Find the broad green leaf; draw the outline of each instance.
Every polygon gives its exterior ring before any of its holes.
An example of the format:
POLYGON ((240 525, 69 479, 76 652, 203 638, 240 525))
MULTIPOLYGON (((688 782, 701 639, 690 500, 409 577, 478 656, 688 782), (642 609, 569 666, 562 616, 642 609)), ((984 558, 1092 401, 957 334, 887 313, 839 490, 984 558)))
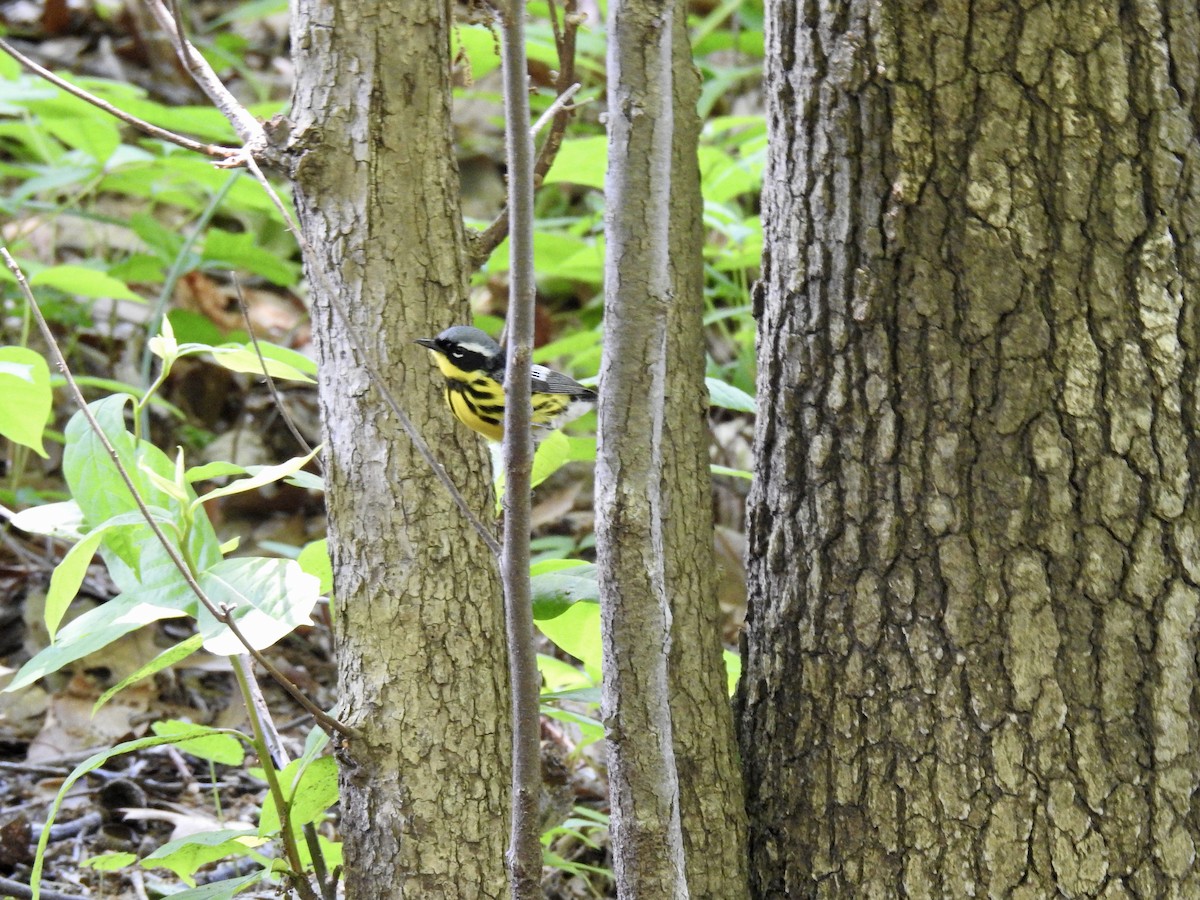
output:
POLYGON ((313 367, 311 361, 294 351, 289 351, 260 341, 259 346, 263 356, 262 362, 251 344, 243 346, 233 345, 212 348, 211 352, 214 360, 217 364, 232 371, 260 375, 264 374, 264 361, 267 372, 274 378, 302 381, 308 383, 316 383, 306 370, 313 367), (288 356, 287 360, 281 359, 284 355, 288 356))
POLYGON ((268 842, 252 831, 233 829, 223 829, 194 835, 168 842, 141 860, 141 866, 148 868, 166 868, 172 871, 191 887, 195 887, 194 873, 204 865, 226 857, 250 857, 269 869, 271 861, 255 849, 268 842))
POLYGON ((138 858, 134 853, 114 852, 108 852, 85 859, 83 865, 96 871, 111 872, 125 868, 137 862, 138 858))
POLYGON ((248 232, 234 233, 211 227, 205 233, 203 259, 218 263, 228 268, 242 269, 259 275, 277 285, 287 287, 295 285, 298 279, 295 266, 280 258, 276 253, 261 247, 255 234, 248 232))
MULTIPOLYGON (((119 515, 137 510, 137 505, 107 452, 82 413, 76 413, 68 423, 63 460, 63 470, 72 493, 89 523, 103 523, 119 515)), ((137 444, 125 425, 125 411, 130 397, 118 393, 88 405, 112 445, 143 500, 149 506, 164 510, 168 520, 178 523, 178 530, 182 530, 185 517, 181 502, 153 483, 146 473, 150 471, 173 483, 176 477, 176 465, 159 449, 144 441, 137 444)), ((124 591, 135 587, 146 547, 158 543, 147 526, 143 529, 118 529, 107 535, 100 552, 118 584, 124 591)), ((207 515, 197 514, 191 523, 183 553, 195 569, 203 569, 222 559, 217 538, 207 515)), ((189 488, 187 494, 189 503, 196 495, 189 488)), ((167 536, 178 539, 173 530, 167 536)))
POLYGON ((594 565, 586 564, 561 571, 545 572, 531 577, 531 583, 534 619, 539 622, 555 618, 580 601, 599 603, 599 592, 594 565))
POLYGON ((116 694, 133 684, 155 674, 180 662, 198 650, 202 644, 202 636, 197 634, 189 637, 183 641, 163 651, 125 678, 105 691, 97 700, 93 706, 92 716, 116 694))
POLYGON ((705 380, 708 388, 711 405, 742 412, 754 413, 756 409, 754 398, 739 389, 716 378, 708 377, 705 380))
POLYGON ((552 431, 536 447, 531 476, 531 487, 536 487, 556 472, 570 460, 570 446, 566 437, 561 431, 552 431))
POLYGON ((562 660, 543 654, 538 654, 537 658, 538 670, 542 677, 542 689, 543 697, 548 693, 552 693, 581 688, 594 687, 594 682, 587 675, 575 666, 562 660))
MULTIPOLYGON (((285 799, 288 803, 288 818, 293 829, 323 819, 328 810, 338 799, 337 767, 335 759, 327 755, 314 759, 300 759, 291 761, 278 776, 285 799)), ((264 802, 260 817, 259 834, 264 836, 270 835, 280 830, 282 826, 273 794, 268 794, 264 802)))
POLYGON ((69 500, 28 508, 13 515, 10 520, 14 527, 30 533, 50 536, 66 540, 79 540, 84 534, 84 514, 75 500, 69 500))
POLYGON ((43 446, 43 434, 50 415, 52 400, 49 369, 44 358, 34 351, 23 347, 8 346, 0 348, 0 434, 14 442, 32 449, 45 459, 47 455, 43 446))
POLYGON ((564 139, 544 183, 563 182, 600 189, 604 188, 607 163, 607 138, 603 136, 564 139))
MULTIPOLYGON (((260 558, 224 559, 198 575, 198 581, 216 607, 229 606, 235 609, 234 616, 240 630, 256 649, 268 647, 301 625, 311 624, 310 614, 319 597, 319 579, 304 572, 295 560, 260 558)), ((205 649, 217 655, 231 655, 244 652, 244 646, 224 624, 218 621, 204 608, 194 604, 192 611, 197 618, 205 649)))
POLYGON ((150 622, 184 615, 178 596, 167 598, 167 602, 154 602, 155 590, 125 592, 113 599, 84 613, 62 627, 53 643, 39 652, 24 664, 4 690, 9 693, 18 690, 82 658, 102 649, 123 636, 150 622))
POLYGON ((319 447, 306 456, 293 458, 285 462, 272 466, 258 466, 248 467, 246 471, 251 472, 251 477, 234 481, 223 487, 215 488, 193 501, 193 506, 215 499, 257 489, 281 480, 299 471, 320 451, 319 447))
POLYGON ((726 649, 723 652, 723 659, 725 664, 727 676, 727 687, 730 697, 735 694, 741 675, 742 667, 741 656, 726 649))
POLYGON ((69 148, 82 151, 89 156, 100 166, 107 164, 120 144, 120 135, 115 120, 105 116, 98 116, 94 114, 62 118, 42 118, 42 127, 69 148))
POLYGON ((151 727, 155 734, 166 737, 189 736, 175 743, 178 749, 191 755, 217 764, 237 766, 244 762, 245 752, 242 742, 245 738, 227 729, 207 728, 203 734, 195 736, 197 726, 177 720, 166 720, 153 723, 151 727))
POLYGON ((252 886, 270 875, 268 868, 263 868, 248 875, 212 882, 169 894, 170 900, 232 900, 246 888, 252 886))
POLYGON ((297 561, 303 571, 319 579, 319 593, 323 595, 329 594, 332 590, 332 569, 327 539, 321 539, 308 543, 300 552, 297 561))
POLYGON ((598 603, 580 602, 571 605, 560 614, 552 619, 536 621, 539 630, 558 647, 581 661, 588 675, 598 682, 601 676, 602 651, 600 629, 600 608, 598 603))
POLYGON ((491 29, 482 25, 458 25, 452 31, 452 51, 456 60, 462 55, 469 62, 471 81, 475 82, 500 66, 500 60, 497 51, 497 37, 491 29))
POLYGON ((44 617, 50 640, 53 641, 65 612, 76 595, 104 535, 104 530, 95 530, 70 548, 53 572, 45 601, 44 617))
POLYGON ((29 279, 31 286, 45 286, 52 287, 66 293, 85 297, 121 299, 142 303, 144 299, 131 291, 126 284, 105 272, 77 265, 58 265, 43 270, 29 279))

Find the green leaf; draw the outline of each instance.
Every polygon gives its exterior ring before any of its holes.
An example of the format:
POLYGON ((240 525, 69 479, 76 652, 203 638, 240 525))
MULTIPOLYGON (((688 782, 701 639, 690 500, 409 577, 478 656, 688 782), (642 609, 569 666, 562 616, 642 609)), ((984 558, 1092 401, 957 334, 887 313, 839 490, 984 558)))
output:
MULTIPOLYGON (((137 510, 137 505, 107 452, 82 413, 76 413, 68 423, 63 460, 63 470, 72 493, 89 523, 103 523, 119 515, 137 510)), ((168 537, 184 532, 186 517, 184 507, 174 496, 155 485, 146 472, 151 471, 161 478, 174 483, 176 478, 176 466, 161 450, 144 441, 136 442, 125 426, 125 409, 130 399, 127 395, 117 394, 89 404, 89 408, 112 445, 143 500, 149 506, 163 510, 166 520, 177 524, 168 537)), ((114 579, 124 591, 136 587, 144 564, 142 560, 148 545, 158 546, 158 554, 164 553, 147 525, 144 529, 117 529, 106 536, 100 550, 114 579)), ((180 551, 195 569, 203 569, 222 559, 217 538, 207 515, 198 514, 193 517, 187 530, 188 540, 180 551)), ((153 561, 170 565, 169 557, 156 556, 153 561)), ((186 492, 189 504, 196 496, 190 488, 186 492)))
MULTIPOLYGON (((319 597, 319 579, 304 572, 295 560, 260 558, 224 559, 198 575, 198 582, 215 605, 233 607, 238 628, 256 649, 264 649, 291 632, 300 625, 311 624, 310 614, 319 597)), ((204 608, 194 604, 191 609, 197 619, 206 650, 217 655, 232 655, 244 652, 244 646, 224 624, 218 621, 204 608)))
POLYGON ((168 842, 141 860, 141 866, 148 868, 166 868, 172 871, 191 887, 195 887, 194 873, 207 864, 226 857, 250 857, 269 869, 271 861, 255 849, 268 841, 251 831, 232 829, 224 829, 192 835, 168 842))
POLYGON ((756 409, 754 398, 739 389, 716 378, 708 377, 705 380, 709 392, 711 405, 742 412, 754 413, 756 409))
POLYGON ((170 900, 231 900, 245 888, 249 887, 268 877, 270 873, 268 869, 264 868, 248 875, 209 883, 169 894, 170 900))
POLYGON ((308 383, 316 383, 307 373, 310 369, 315 375, 315 365, 306 357, 296 352, 260 341, 259 346, 263 356, 262 363, 253 348, 253 344, 239 345, 228 345, 212 348, 211 352, 214 360, 217 364, 232 371, 260 375, 264 374, 264 361, 268 373, 274 378, 302 381, 308 383))
POLYGON ((725 664, 727 676, 727 687, 729 695, 733 696, 736 692, 741 675, 742 669, 741 656, 723 648, 723 659, 725 664))
POLYGON ((75 500, 69 500, 28 508, 13 515, 10 520, 13 526, 23 531, 74 541, 81 539, 84 534, 84 513, 75 500))
POLYGON ((101 166, 109 162, 120 143, 120 134, 115 121, 106 116, 98 116, 93 114, 56 118, 46 117, 41 120, 42 127, 69 148, 83 151, 101 166))
POLYGON ((555 618, 537 621, 538 629, 558 647, 581 661, 589 675, 598 682, 601 676, 602 647, 600 629, 600 606, 596 603, 580 602, 570 606, 555 618))
POLYGON ((150 622, 185 615, 178 595, 164 595, 153 585, 144 590, 124 592, 113 599, 84 613, 62 627, 56 636, 55 642, 40 651, 21 667, 10 683, 4 688, 4 692, 16 691, 69 664, 101 649, 123 636, 150 622), (156 596, 163 598, 160 602, 152 602, 156 596))
MULTIPOLYGON (((278 775, 284 797, 288 805, 288 819, 293 829, 323 819, 328 810, 338 799, 338 777, 336 761, 331 756, 323 756, 315 759, 297 759, 288 764, 278 775)), ((264 801, 259 823, 259 834, 266 836, 281 830, 282 825, 273 794, 268 794, 264 801)))
POLYGON ((115 695, 131 685, 178 663, 200 649, 202 642, 202 635, 192 635, 183 641, 163 651, 125 678, 105 691, 93 705, 92 716, 115 695))
POLYGON ((134 853, 114 852, 108 852, 85 859, 82 864, 96 871, 111 872, 125 868, 137 862, 137 857, 134 853))
POLYGON ((321 539, 308 543, 300 552, 297 561, 303 571, 319 579, 319 593, 323 595, 329 594, 332 590, 332 569, 327 539, 321 539))
POLYGON ((29 279, 31 286, 45 286, 54 288, 66 293, 84 297, 121 299, 142 303, 144 299, 131 291, 125 283, 102 271, 77 265, 58 265, 43 270, 29 279))
POLYGON ((72 546, 52 573, 50 584, 46 594, 44 616, 49 638, 53 641, 65 612, 76 595, 104 535, 104 529, 94 531, 72 546))
POLYGON ((452 50, 455 60, 464 55, 470 66, 471 81, 475 82, 500 66, 500 61, 497 51, 497 39, 492 30, 482 25, 462 25, 457 23, 452 32, 452 50))
POLYGON ((0 348, 0 434, 18 444, 31 448, 43 458, 47 457, 43 444, 43 433, 51 412, 52 398, 49 369, 45 360, 40 354, 24 347, 9 346, 0 348))
POLYGON ((544 438, 538 445, 535 452, 531 476, 531 486, 536 487, 552 475, 570 460, 570 445, 565 435, 560 431, 553 431, 544 438))
POLYGON ((564 139, 544 183, 568 183, 600 189, 604 188, 607 163, 607 139, 604 135, 584 138, 564 139))
POLYGON ((573 605, 582 602, 599 603, 599 589, 594 565, 585 564, 562 571, 552 571, 534 575, 531 579, 534 620, 539 621, 552 619, 560 615, 573 605))
POLYGON ((241 735, 228 729, 205 728, 203 733, 197 736, 197 725, 176 720, 166 720, 153 723, 151 727, 155 734, 166 737, 188 736, 176 743, 178 749, 196 757, 218 764, 236 766, 244 763, 245 751, 241 741, 246 739, 241 735))
POLYGON ((251 232, 234 233, 210 227, 205 236, 203 259, 231 268, 240 269, 259 275, 277 285, 287 287, 295 285, 298 279, 295 267, 259 245, 257 236, 251 232))
POLYGON ((227 485, 212 490, 193 501, 193 507, 211 500, 257 489, 281 480, 301 470, 319 451, 320 446, 306 456, 293 458, 285 462, 272 466, 249 466, 246 471, 251 472, 251 477, 234 481, 227 485))

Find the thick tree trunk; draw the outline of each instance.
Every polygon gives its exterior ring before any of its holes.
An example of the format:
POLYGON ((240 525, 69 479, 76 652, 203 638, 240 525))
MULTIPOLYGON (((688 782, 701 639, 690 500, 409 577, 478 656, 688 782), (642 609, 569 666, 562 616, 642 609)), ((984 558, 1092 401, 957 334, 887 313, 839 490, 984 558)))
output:
POLYGON ((483 511, 490 496, 483 448, 448 416, 424 352, 411 342, 466 317, 464 247, 449 121, 448 7, 440 0, 300 2, 296 3, 294 36, 298 76, 293 116, 297 206, 315 257, 308 260, 326 437, 326 476, 335 577, 341 716, 363 731, 346 749, 341 805, 349 897, 488 898, 506 896, 504 858, 510 747, 501 601, 492 558, 395 422, 359 362, 369 359, 451 470, 463 493, 483 511), (330 304, 332 290, 347 321, 330 304))
POLYGON ((671 164, 670 267, 673 297, 667 313, 666 385, 663 432, 663 532, 664 576, 672 614, 669 690, 688 889, 692 897, 736 900, 747 896, 746 820, 742 784, 720 641, 720 611, 717 605, 705 382, 703 208, 697 152, 700 124, 696 109, 700 91, 700 76, 693 63, 684 15, 676 15, 673 28, 673 148, 671 164))
POLYGON ((750 612, 740 726, 750 803, 752 866, 757 897, 1199 896, 1200 720, 1196 719, 1200 544, 1200 451, 1196 442, 1199 343, 1198 10, 1194 2, 1027 4, 842 0, 799 9, 792 0, 771 0, 767 52, 771 147, 763 209, 766 249, 760 306, 760 410, 750 524, 750 612))

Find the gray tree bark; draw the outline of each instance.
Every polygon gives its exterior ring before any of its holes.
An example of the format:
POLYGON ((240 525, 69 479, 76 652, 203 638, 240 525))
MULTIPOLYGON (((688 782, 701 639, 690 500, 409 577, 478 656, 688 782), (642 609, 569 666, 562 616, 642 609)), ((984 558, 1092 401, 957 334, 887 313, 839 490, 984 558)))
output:
POLYGON ((671 301, 668 250, 672 148, 671 73, 672 0, 617 0, 610 8, 608 70, 609 165, 606 180, 606 312, 596 476, 596 529, 604 656, 603 712, 608 751, 614 869, 620 897, 687 898, 679 801, 668 691, 668 662, 671 622, 664 575, 663 494, 663 439, 667 311, 671 301))
POLYGON ((791 0, 770 0, 766 58, 771 146, 764 196, 765 256, 760 296, 757 468, 750 509, 750 606, 739 720, 750 806, 753 886, 756 897, 1191 897, 1200 895, 1197 627, 1200 610, 1200 451, 1196 436, 1200 366, 1197 144, 1200 15, 1195 2, 1030 4, 843 0, 798 8, 791 0))
POLYGON ((464 495, 485 515, 491 493, 483 448, 448 416, 425 354, 411 342, 467 317, 464 244, 449 116, 448 6, 440 0, 297 0, 292 24, 298 75, 293 111, 296 201, 306 237, 317 253, 307 264, 314 297, 313 322, 321 374, 320 395, 326 431, 326 480, 336 597, 341 716, 363 733, 343 754, 341 809, 348 897, 497 898, 507 894, 504 866, 510 747, 501 599, 491 555, 462 517, 368 381, 361 360, 369 360, 450 468, 464 495))
POLYGON ((685 15, 675 15, 673 25, 673 146, 671 163, 669 253, 673 298, 667 312, 665 389, 663 433, 663 543, 664 577, 671 610, 671 639, 668 676, 675 762, 678 772, 686 880, 692 897, 734 900, 748 896, 745 804, 720 639, 720 611, 717 600, 705 376, 703 214, 698 157, 700 76, 692 60, 685 15))

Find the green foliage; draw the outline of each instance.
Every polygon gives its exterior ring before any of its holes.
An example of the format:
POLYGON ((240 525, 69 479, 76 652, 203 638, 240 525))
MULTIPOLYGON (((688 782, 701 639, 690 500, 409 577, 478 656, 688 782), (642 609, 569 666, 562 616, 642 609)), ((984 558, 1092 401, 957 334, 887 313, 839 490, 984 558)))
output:
POLYGON ((18 444, 32 449, 43 457, 47 456, 43 446, 43 433, 50 414, 52 401, 49 370, 44 357, 31 350, 21 347, 0 347, 0 435, 18 444))

